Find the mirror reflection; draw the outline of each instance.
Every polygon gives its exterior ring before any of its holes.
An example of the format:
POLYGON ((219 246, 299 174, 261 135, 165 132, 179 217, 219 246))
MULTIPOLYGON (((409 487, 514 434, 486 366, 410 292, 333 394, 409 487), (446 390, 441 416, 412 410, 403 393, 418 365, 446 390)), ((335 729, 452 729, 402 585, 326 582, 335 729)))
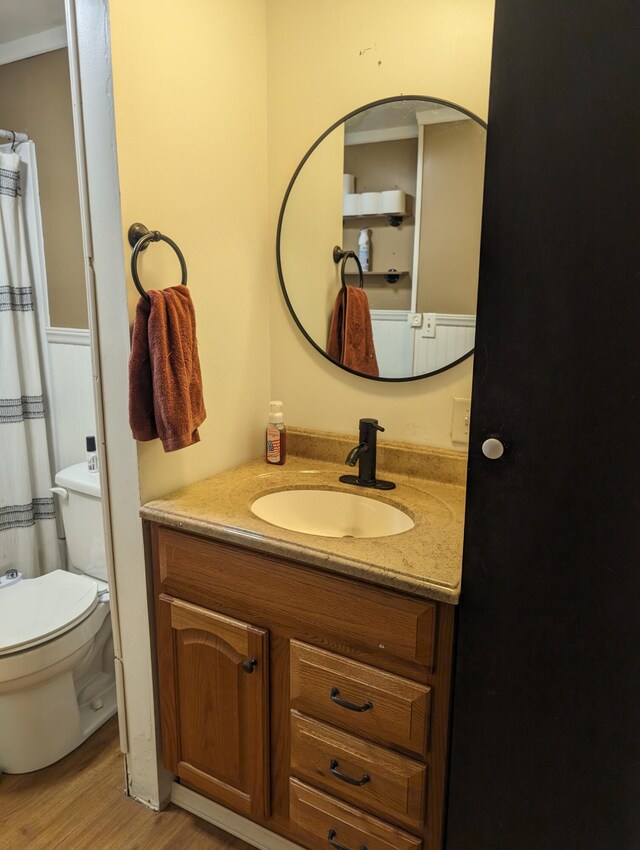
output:
POLYGON ((311 148, 294 174, 283 201, 278 228, 278 267, 284 294, 295 321, 309 341, 336 365, 366 377, 388 380, 411 380, 439 372, 469 356, 473 349, 481 222, 486 134, 485 123, 462 108, 432 98, 391 98, 363 107, 332 126, 311 148), (334 246, 342 248, 334 262, 334 246))

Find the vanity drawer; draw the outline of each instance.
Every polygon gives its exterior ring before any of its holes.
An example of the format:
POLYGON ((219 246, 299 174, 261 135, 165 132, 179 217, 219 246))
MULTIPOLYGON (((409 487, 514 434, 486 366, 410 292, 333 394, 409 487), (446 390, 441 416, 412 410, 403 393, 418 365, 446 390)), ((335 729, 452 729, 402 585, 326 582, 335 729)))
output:
POLYGON ((424 810, 427 769, 425 765, 377 745, 359 739, 347 733, 291 711, 291 771, 299 778, 361 808, 389 819, 408 829, 421 831, 424 824, 424 810))
POLYGON ((429 733, 430 688, 403 678, 297 641, 291 640, 290 645, 290 704, 294 709, 388 746, 397 747, 422 757, 427 753, 429 733))
POLYGON ((319 635, 330 635, 333 640, 361 651, 374 658, 399 659, 424 668, 433 668, 435 649, 436 605, 426 600, 419 600, 335 575, 326 575, 318 570, 290 564, 278 558, 159 527, 157 531, 157 549, 161 591, 216 610, 228 610, 231 616, 255 620, 256 599, 260 599, 260 613, 272 623, 286 622, 300 636, 313 638, 319 635))
POLYGON ((312 850, 328 850, 332 846, 344 847, 357 850, 364 846, 368 850, 422 850, 423 844, 421 840, 398 829, 376 818, 370 816, 336 799, 309 787, 295 779, 290 779, 290 821, 294 830, 304 836, 304 846, 312 850))

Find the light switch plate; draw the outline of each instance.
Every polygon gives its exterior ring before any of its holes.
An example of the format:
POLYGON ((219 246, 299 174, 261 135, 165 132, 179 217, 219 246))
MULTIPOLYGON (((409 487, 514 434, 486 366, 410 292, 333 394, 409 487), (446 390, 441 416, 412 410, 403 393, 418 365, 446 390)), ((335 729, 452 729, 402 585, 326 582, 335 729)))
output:
POLYGON ((451 438, 454 443, 469 443, 469 429, 471 401, 469 398, 453 398, 452 411, 451 438))
POLYGON ((423 328, 421 332, 421 338, 435 338, 436 334, 436 313, 425 313, 424 315, 423 328))

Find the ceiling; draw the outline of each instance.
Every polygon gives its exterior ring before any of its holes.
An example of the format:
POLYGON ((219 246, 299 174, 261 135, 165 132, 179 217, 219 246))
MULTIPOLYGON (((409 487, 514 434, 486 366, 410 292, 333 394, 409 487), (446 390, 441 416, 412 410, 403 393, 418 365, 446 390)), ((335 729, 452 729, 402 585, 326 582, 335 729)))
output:
POLYGON ((0 43, 11 42, 34 34, 61 26, 65 24, 64 0, 0 0, 0 43))
POLYGON ((416 128, 418 124, 440 123, 460 120, 468 117, 453 108, 435 101, 428 100, 422 101, 398 99, 390 102, 379 104, 371 108, 359 112, 346 122, 346 132, 363 131, 372 131, 393 128, 416 128))

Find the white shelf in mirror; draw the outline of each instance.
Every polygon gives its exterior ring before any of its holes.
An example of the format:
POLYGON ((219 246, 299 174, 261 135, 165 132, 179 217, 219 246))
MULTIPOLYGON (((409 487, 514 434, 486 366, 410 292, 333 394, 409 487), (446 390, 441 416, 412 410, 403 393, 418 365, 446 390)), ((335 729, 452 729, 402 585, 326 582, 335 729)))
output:
POLYGON ((377 220, 386 219, 390 226, 398 226, 406 219, 410 218, 409 214, 380 213, 372 214, 343 215, 343 221, 347 222, 350 221, 377 220))
MULTIPOLYGON (((377 276, 396 275, 400 276, 409 274, 410 272, 408 270, 404 270, 386 269, 388 270, 372 271, 363 271, 363 276, 377 276)), ((358 277, 360 273, 356 272, 345 272, 345 277, 358 277)))

